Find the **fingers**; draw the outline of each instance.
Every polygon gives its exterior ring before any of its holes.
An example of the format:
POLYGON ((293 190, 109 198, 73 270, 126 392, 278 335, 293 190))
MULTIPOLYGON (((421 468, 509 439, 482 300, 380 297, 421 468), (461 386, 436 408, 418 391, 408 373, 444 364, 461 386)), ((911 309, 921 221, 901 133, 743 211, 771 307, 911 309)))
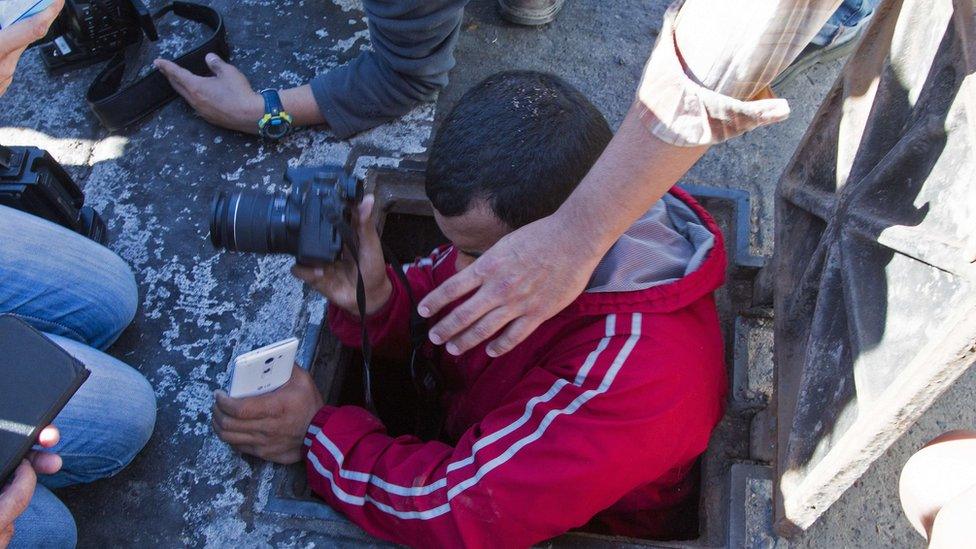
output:
POLYGON ((365 230, 376 226, 370 224, 373 220, 373 210, 375 203, 375 195, 371 194, 367 194, 357 207, 355 214, 356 214, 357 226, 361 236, 368 232, 370 232, 365 230))
POLYGON ((212 426, 219 439, 232 446, 245 445, 260 447, 266 445, 272 428, 265 420, 243 420, 227 415, 215 404, 212 410, 212 426))
POLYGON ((53 425, 49 425, 43 429, 39 435, 38 442, 43 448, 50 448, 56 445, 60 439, 60 431, 53 425))
POLYGON ((240 432, 232 431, 223 431, 217 434, 222 441, 234 447, 247 446, 252 449, 246 453, 256 456, 254 449, 258 447, 265 442, 265 437, 255 433, 240 432))
POLYGON ((44 29, 42 36, 45 34, 59 14, 64 6, 64 0, 55 0, 50 6, 34 17, 40 18, 40 23, 44 29))
POLYGON ((268 398, 264 395, 239 399, 235 399, 228 396, 222 391, 217 391, 214 393, 216 401, 216 407, 224 414, 236 419, 245 420, 250 420, 266 418, 274 415, 274 401, 268 398))
MULTIPOLYGON (((421 301, 418 307, 418 311, 422 317, 429 318, 433 316, 444 307, 477 289, 483 284, 483 279, 477 275, 473 265, 458 273, 436 288, 421 301)), ((485 309, 481 313, 465 322, 458 318, 456 310, 434 327, 430 332, 430 338, 433 343, 438 345, 448 340, 472 322, 490 309, 485 309)))
POLYGON ((244 419, 240 419, 229 415, 221 410, 215 403, 212 409, 212 424, 218 435, 225 432, 264 432, 268 431, 268 425, 264 420, 244 419))
POLYGON ((5 527, 13 523, 15 519, 23 513, 30 501, 36 485, 36 473, 28 461, 24 460, 15 471, 11 483, 0 492, 0 526, 5 527))
POLYGON ((192 102, 196 99, 192 96, 191 89, 192 87, 200 77, 171 61, 163 59, 156 59, 153 64, 167 79, 175 90, 188 101, 192 102))
POLYGON ((303 266, 296 264, 291 269, 292 274, 297 278, 308 284, 321 293, 329 297, 331 293, 327 287, 337 279, 336 271, 337 267, 333 264, 316 267, 303 266))
POLYGON ((542 320, 533 319, 523 316, 510 323, 501 335, 490 343, 486 349, 486 353, 491 357, 498 357, 510 351, 532 334, 537 327, 542 323, 542 320))
POLYGON ((364 197, 357 209, 356 222, 357 235, 359 240, 359 262, 375 268, 374 262, 383 265, 382 246, 374 220, 375 196, 371 194, 364 197))
POLYGON ((220 77, 229 69, 233 69, 233 66, 225 62, 215 53, 209 53, 205 58, 205 62, 215 76, 220 77))
POLYGON ((299 265, 297 263, 291 267, 291 273, 297 278, 308 284, 313 284, 317 277, 317 268, 299 265))
POLYGON ((20 21, 0 31, 0 55, 15 54, 19 57, 26 47, 45 36, 57 12, 53 12, 54 16, 50 15, 50 8, 44 12, 20 21))
POLYGON ((500 331, 515 318, 516 313, 508 308, 500 307, 490 311, 457 336, 453 338, 446 344, 445 349, 451 354, 457 356, 475 347, 482 342, 486 341, 500 331))
POLYGON ((62 459, 58 454, 47 452, 30 452, 28 458, 37 474, 52 475, 60 471, 63 465, 62 459))

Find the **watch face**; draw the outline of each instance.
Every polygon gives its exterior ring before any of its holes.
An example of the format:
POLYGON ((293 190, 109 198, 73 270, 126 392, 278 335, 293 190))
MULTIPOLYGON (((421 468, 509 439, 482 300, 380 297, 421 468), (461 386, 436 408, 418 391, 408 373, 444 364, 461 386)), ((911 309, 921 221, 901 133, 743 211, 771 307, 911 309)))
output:
POLYGON ((290 124, 286 121, 280 118, 276 118, 269 121, 264 127, 263 132, 266 137, 273 139, 279 139, 287 135, 290 130, 290 124))

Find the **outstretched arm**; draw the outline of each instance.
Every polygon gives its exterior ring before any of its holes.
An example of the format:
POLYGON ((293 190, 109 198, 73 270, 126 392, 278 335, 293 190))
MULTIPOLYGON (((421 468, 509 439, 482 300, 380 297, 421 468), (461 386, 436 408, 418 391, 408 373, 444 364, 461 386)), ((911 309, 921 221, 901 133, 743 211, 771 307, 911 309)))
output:
POLYGON ((469 267, 431 293, 420 303, 420 313, 428 318, 453 301, 472 295, 431 329, 430 338, 436 344, 447 343, 447 351, 457 355, 498 334, 486 349, 492 357, 506 353, 528 336, 540 324, 557 313, 582 292, 600 259, 625 230, 687 172, 710 146, 759 126, 784 119, 789 114, 785 100, 774 99, 767 85, 797 55, 837 7, 841 0, 762 0, 743 10, 739 3, 716 0, 689 0, 675 3, 665 17, 665 25, 647 65, 636 100, 611 143, 580 185, 555 214, 512 232, 469 267))
MULTIPOLYGON (((372 49, 364 52, 350 62, 315 78, 307 85, 281 90, 280 94, 284 108, 292 115, 296 126, 327 123, 338 137, 345 138, 403 115, 422 102, 433 100, 438 92, 448 84, 448 73, 454 66, 453 50, 456 44, 466 0, 364 0, 363 4, 368 20, 372 49)), ((213 54, 206 60, 214 76, 196 75, 166 60, 158 59, 155 64, 173 86, 204 119, 216 125, 247 133, 257 134, 257 121, 264 112, 264 103, 245 75, 213 54)))

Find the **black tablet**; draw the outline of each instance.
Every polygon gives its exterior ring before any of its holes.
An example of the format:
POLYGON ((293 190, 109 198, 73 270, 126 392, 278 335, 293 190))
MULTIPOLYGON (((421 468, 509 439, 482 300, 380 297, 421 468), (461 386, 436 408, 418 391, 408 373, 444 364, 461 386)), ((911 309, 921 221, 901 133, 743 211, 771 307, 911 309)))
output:
POLYGON ((40 431, 50 424, 91 373, 80 362, 35 329, 12 315, 0 315, 0 468, 0 482, 5 484, 9 477, 37 441, 40 431))

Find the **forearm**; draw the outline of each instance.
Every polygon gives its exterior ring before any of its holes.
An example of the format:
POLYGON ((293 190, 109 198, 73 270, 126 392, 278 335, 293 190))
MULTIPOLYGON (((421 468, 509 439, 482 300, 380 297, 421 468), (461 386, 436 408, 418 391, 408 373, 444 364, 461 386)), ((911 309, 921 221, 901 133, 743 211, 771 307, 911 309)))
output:
POLYGON ((334 68, 312 80, 311 89, 321 115, 338 137, 344 138, 394 119, 408 112, 422 102, 433 100, 448 81, 448 74, 455 64, 453 53, 459 34, 465 0, 364 0, 363 7, 368 18, 372 50, 365 51, 347 64, 334 68))
POLYGON ((842 0, 763 0, 746 11, 739 4, 722 0, 685 0, 673 21, 667 21, 661 39, 645 71, 637 99, 613 140, 571 197, 556 214, 562 226, 584 234, 589 253, 601 258, 618 237, 693 166, 712 143, 786 116, 785 105, 751 100, 768 98, 768 83, 800 53, 842 0))
POLYGON ((709 146, 683 147, 671 145, 657 138, 647 130, 640 118, 640 107, 636 102, 629 111, 616 134, 604 152, 574 192, 554 215, 560 226, 573 229, 568 234, 573 234, 579 250, 590 257, 600 258, 629 226, 641 216, 675 184, 707 150, 709 146))
POLYGON ((312 126, 327 123, 317 104, 310 85, 306 84, 298 87, 281 90, 280 95, 284 109, 293 117, 293 125, 298 126, 312 126))

